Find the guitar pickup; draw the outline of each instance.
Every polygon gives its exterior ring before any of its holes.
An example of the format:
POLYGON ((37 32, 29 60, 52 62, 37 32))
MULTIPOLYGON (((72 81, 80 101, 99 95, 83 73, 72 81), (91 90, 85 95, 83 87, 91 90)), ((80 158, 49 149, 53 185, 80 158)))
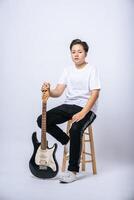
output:
POLYGON ((40 165, 39 168, 41 170, 47 170, 47 166, 45 165, 40 165))

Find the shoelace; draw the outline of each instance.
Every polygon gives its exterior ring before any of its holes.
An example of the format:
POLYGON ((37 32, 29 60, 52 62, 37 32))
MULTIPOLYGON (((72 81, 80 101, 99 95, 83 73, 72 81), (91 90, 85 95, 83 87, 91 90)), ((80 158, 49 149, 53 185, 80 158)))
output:
POLYGON ((69 171, 67 172, 66 173, 64 177, 68 177, 69 178, 73 176, 73 173, 69 171))
POLYGON ((67 177, 70 177, 72 174, 69 172, 67 172, 67 177))

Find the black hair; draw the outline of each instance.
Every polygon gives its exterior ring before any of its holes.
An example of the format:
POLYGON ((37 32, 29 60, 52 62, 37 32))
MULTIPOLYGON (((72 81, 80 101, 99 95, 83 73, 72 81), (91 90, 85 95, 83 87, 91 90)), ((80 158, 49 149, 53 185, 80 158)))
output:
POLYGON ((72 50, 73 45, 79 44, 83 46, 84 51, 87 53, 89 48, 88 44, 84 41, 82 41, 79 39, 75 39, 71 42, 70 46, 70 50, 72 50))

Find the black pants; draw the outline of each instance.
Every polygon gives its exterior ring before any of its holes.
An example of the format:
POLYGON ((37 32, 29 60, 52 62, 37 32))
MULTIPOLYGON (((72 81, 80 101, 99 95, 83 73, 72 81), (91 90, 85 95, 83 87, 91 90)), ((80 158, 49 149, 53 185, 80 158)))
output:
MULTIPOLYGON (((68 143, 69 139, 70 139, 70 150, 69 163, 68 170, 78 172, 79 170, 80 157, 81 153, 82 139, 82 134, 85 129, 93 122, 96 117, 96 115, 91 111, 89 111, 83 119, 78 122, 74 122, 71 127, 69 133, 70 133, 70 137, 60 128, 57 125, 65 122, 71 119, 73 115, 81 111, 82 109, 82 107, 75 105, 71 105, 63 104, 48 111, 47 110, 46 119, 46 128, 47 132, 53 136, 55 138, 62 144, 64 145, 68 143)), ((37 120, 37 123, 40 128, 41 128, 42 116, 40 115, 37 120)))

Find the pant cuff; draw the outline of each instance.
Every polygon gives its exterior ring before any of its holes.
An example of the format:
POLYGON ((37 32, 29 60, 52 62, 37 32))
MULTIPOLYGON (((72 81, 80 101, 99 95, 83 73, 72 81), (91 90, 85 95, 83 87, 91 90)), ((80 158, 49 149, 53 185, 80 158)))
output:
POLYGON ((74 167, 68 166, 68 170, 70 171, 79 172, 79 167, 74 167))

